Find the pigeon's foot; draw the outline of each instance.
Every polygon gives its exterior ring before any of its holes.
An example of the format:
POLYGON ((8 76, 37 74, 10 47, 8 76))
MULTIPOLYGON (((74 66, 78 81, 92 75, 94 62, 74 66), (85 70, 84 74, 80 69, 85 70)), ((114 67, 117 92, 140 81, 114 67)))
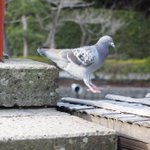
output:
POLYGON ((84 82, 89 89, 87 89, 87 91, 91 91, 93 93, 101 93, 102 88, 101 87, 97 87, 96 85, 91 82, 91 80, 87 80, 87 77, 86 79, 85 77, 84 82))
POLYGON ((92 84, 92 86, 94 89, 99 91, 100 89, 100 91, 104 89, 101 87, 97 87, 96 85, 92 84))
POLYGON ((91 91, 93 93, 101 93, 101 90, 100 89, 90 88, 88 89, 87 90, 87 91, 91 91))
POLYGON ((94 93, 102 93, 100 92, 104 89, 100 87, 98 87, 92 83, 91 84, 91 90, 89 87, 89 90, 93 92, 94 89, 94 93))

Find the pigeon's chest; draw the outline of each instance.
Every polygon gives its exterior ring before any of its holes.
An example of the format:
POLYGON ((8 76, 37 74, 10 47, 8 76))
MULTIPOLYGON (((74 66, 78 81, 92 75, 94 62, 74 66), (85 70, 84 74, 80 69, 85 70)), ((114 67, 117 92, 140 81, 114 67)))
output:
POLYGON ((95 56, 95 60, 93 64, 90 65, 87 69, 87 71, 92 73, 93 72, 94 72, 101 67, 104 61, 104 60, 101 56, 101 54, 100 56, 98 51, 97 51, 95 56))
POLYGON ((95 68, 95 71, 100 68, 101 68, 105 60, 108 55, 108 49, 106 48, 102 48, 101 51, 97 51, 97 57, 95 63, 93 64, 93 68, 95 68))

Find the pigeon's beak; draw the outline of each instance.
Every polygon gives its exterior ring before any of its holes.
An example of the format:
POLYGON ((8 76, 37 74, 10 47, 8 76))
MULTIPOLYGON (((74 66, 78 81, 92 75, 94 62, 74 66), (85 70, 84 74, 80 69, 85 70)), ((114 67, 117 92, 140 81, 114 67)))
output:
POLYGON ((114 42, 111 42, 110 45, 111 46, 113 47, 115 51, 115 55, 116 55, 115 57, 117 58, 117 49, 116 50, 114 42))
POLYGON ((112 42, 109 44, 114 48, 115 48, 115 44, 112 42))

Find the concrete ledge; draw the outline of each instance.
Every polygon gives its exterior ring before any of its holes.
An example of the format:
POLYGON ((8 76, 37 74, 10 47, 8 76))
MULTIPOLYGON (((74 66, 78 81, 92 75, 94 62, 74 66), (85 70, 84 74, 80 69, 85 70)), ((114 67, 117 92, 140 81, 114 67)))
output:
POLYGON ((81 150, 79 149, 86 150, 117 150, 117 138, 114 131, 106 128, 99 125, 65 113, 59 112, 54 109, 30 109, 20 110, 14 109, 8 110, 0 110, 0 150, 40 150, 44 149, 45 150, 81 150))
POLYGON ((4 63, 0 63, 0 106, 10 107, 15 106, 39 106, 56 105, 58 97, 56 90, 57 86, 56 82, 55 82, 58 76, 58 70, 53 66, 47 64, 34 61, 26 59, 12 59, 8 60, 4 63))

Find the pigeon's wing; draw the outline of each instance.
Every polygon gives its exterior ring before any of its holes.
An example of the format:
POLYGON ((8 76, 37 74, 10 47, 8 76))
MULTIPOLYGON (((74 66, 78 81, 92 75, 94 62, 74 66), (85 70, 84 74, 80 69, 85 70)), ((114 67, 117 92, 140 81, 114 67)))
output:
POLYGON ((47 57, 53 61, 58 64, 58 63, 63 62, 67 63, 67 62, 69 63, 70 62, 74 63, 78 65, 87 66, 92 65, 90 64, 94 63, 96 55, 95 52, 95 48, 91 46, 87 46, 85 47, 78 48, 72 49, 58 49, 60 50, 52 49, 45 49, 41 48, 37 50, 39 54, 47 57))
POLYGON ((73 49, 67 52, 67 56, 68 60, 78 65, 88 66, 92 64, 93 63, 94 63, 96 57, 95 54, 96 56, 95 52, 95 48, 94 48, 91 46, 86 46, 88 47, 84 47, 73 49))

